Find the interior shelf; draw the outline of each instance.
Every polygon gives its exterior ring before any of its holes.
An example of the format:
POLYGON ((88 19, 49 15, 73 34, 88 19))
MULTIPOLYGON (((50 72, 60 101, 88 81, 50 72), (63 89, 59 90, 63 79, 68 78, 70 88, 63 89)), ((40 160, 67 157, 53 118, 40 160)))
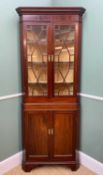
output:
MULTIPOLYGON (((40 62, 28 61, 28 65, 29 64, 41 65, 44 64, 42 65, 47 65, 48 62, 40 62)), ((65 62, 61 61, 54 61, 55 64, 68 64, 72 63, 71 64, 75 62, 73 61, 63 61, 65 62)))
MULTIPOLYGON (((74 39, 70 40, 65 40, 67 41, 66 44, 66 45, 70 45, 68 46, 70 47, 74 46, 74 39)), ((60 40, 61 39, 56 39, 55 42, 55 47, 59 47, 61 43, 60 40)))
POLYGON ((41 39, 40 41, 28 40, 27 41, 28 46, 29 44, 31 45, 34 44, 32 45, 38 44, 42 45, 40 44, 47 45, 47 40, 41 39))
POLYGON ((54 61, 54 63, 55 63, 58 64, 56 63, 65 64, 74 63, 74 61, 54 61))
POLYGON ((44 66, 45 65, 46 67, 48 62, 40 62, 28 61, 28 65, 33 65, 31 64, 36 65, 40 66, 39 65, 41 66, 42 64, 44 66))
POLYGON ((56 82, 53 84, 57 85, 61 85, 61 86, 65 84, 69 85, 73 85, 73 82, 56 82))
POLYGON ((28 82, 29 85, 33 86, 44 85, 42 86, 46 85, 45 86, 49 83, 45 82, 28 82))
MULTIPOLYGON (((29 85, 41 85, 39 84, 43 85, 47 85, 49 83, 45 82, 28 82, 29 85)), ((73 85, 73 82, 56 82, 53 84, 57 85, 61 85, 61 86, 65 84, 69 85, 73 85)))

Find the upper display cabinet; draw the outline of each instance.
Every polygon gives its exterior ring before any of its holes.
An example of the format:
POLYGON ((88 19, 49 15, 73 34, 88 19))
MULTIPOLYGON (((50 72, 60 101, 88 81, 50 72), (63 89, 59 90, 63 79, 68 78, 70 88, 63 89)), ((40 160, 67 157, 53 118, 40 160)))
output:
POLYGON ((31 96, 48 96, 49 94, 49 85, 50 83, 53 88, 51 96, 67 96, 74 95, 74 61, 75 61, 74 57, 75 43, 74 45, 75 39, 75 26, 71 25, 61 24, 47 27, 49 26, 45 24, 46 25, 27 25, 26 28, 26 42, 27 58, 28 80, 28 95, 31 96), (49 43, 49 37, 51 37, 51 31, 52 33, 52 43, 49 43), (50 44, 52 50, 51 54, 49 50, 48 44, 50 44), (52 75, 50 71, 52 68, 52 75))
POLYGON ((79 72, 80 52, 79 54, 80 48, 80 44, 81 16, 85 10, 82 8, 44 8, 46 9, 40 8, 28 8, 18 8, 17 11, 21 17, 22 25, 21 29, 22 31, 22 41, 21 39, 23 49, 22 53, 24 61, 23 62, 24 69, 23 74, 23 88, 26 94, 26 96, 31 97, 63 97, 76 96, 78 91, 79 85, 79 72), (57 15, 58 11, 61 12, 59 16, 57 15))

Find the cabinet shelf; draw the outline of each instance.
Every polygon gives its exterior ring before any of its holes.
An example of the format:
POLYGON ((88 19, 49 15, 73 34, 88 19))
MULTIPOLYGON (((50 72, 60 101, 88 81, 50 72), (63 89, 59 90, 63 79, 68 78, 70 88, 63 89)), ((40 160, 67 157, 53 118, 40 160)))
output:
MULTIPOLYGON (((63 66, 69 66, 69 65, 72 66, 73 69, 74 63, 74 61, 67 61, 69 62, 65 61, 67 62, 59 61, 61 62, 56 61, 55 63, 54 61, 55 66, 60 66, 58 65, 63 66)), ((70 66, 69 69, 70 68, 71 68, 70 66)))
POLYGON ((28 61, 28 65, 33 65, 31 64, 36 65, 40 66, 38 65, 42 66, 41 65, 45 66, 43 65, 47 66, 47 62, 40 62, 28 61))
POLYGON ((33 86, 38 85, 36 86, 41 85, 45 85, 45 86, 49 83, 45 82, 28 82, 29 85, 33 86))
MULTIPOLYGON (((47 86, 48 83, 46 82, 29 82, 27 83, 31 86, 36 86, 40 85, 47 86)), ((60 86, 62 86, 66 84, 67 85, 73 85, 73 82, 56 82, 53 84, 60 86)))
POLYGON ((74 63, 74 61, 66 61, 62 62, 64 61, 58 61, 60 62, 56 61, 56 62, 54 60, 54 63, 58 64, 56 63, 64 64, 74 63))
POLYGON ((65 48, 64 49, 62 45, 57 45, 56 43, 55 48, 55 50, 61 50, 61 48, 63 52, 64 50, 64 52, 68 50, 67 49, 73 52, 74 52, 74 47, 69 47, 65 48))
POLYGON ((55 85, 60 86, 62 86, 66 84, 67 85, 73 85, 75 83, 71 82, 55 82, 55 85))
MULTIPOLYGON (((46 85, 47 83, 48 82, 44 82, 40 81, 42 82, 28 82, 28 84, 42 84, 46 85)), ((66 84, 73 84, 73 82, 55 82, 55 84, 61 84, 61 85, 65 83, 66 84)))
MULTIPOLYGON (((56 40, 55 45, 55 49, 63 48, 62 47, 60 39, 56 39, 55 42, 56 40)), ((68 49, 73 47, 74 45, 74 40, 67 40, 66 45, 68 45, 68 49)))
MULTIPOLYGON (((61 61, 54 61, 54 64, 73 64, 75 62, 73 61, 63 61, 65 62, 61 61)), ((31 62, 33 61, 28 61, 28 64, 33 64, 42 66, 40 65, 44 64, 42 65, 47 65, 48 62, 33 62, 35 61, 31 62)))
POLYGON ((47 40, 41 39, 40 40, 40 41, 27 40, 27 43, 28 45, 32 45, 41 44, 39 45, 43 44, 41 45, 47 45, 47 40))

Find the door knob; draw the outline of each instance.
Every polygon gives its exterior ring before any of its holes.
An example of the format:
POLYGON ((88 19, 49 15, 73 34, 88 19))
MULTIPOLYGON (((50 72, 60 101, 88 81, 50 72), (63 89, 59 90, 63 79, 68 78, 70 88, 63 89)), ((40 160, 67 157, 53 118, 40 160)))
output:
POLYGON ((53 133, 53 129, 48 129, 48 135, 53 135, 54 131, 53 133))
POLYGON ((51 135, 53 135, 53 129, 51 129, 51 135))
POLYGON ((48 135, 52 134, 51 133, 51 130, 49 128, 48 130, 48 135))

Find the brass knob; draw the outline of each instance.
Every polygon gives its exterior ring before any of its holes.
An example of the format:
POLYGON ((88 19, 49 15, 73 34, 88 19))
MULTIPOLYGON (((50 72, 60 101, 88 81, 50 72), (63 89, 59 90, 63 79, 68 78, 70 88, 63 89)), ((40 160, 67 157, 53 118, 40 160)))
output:
POLYGON ((51 135, 53 135, 53 129, 51 129, 51 135))
POLYGON ((51 133, 51 130, 49 128, 48 130, 48 135, 52 134, 51 133))
POLYGON ((48 135, 53 135, 54 131, 53 133, 53 129, 48 129, 48 135))

